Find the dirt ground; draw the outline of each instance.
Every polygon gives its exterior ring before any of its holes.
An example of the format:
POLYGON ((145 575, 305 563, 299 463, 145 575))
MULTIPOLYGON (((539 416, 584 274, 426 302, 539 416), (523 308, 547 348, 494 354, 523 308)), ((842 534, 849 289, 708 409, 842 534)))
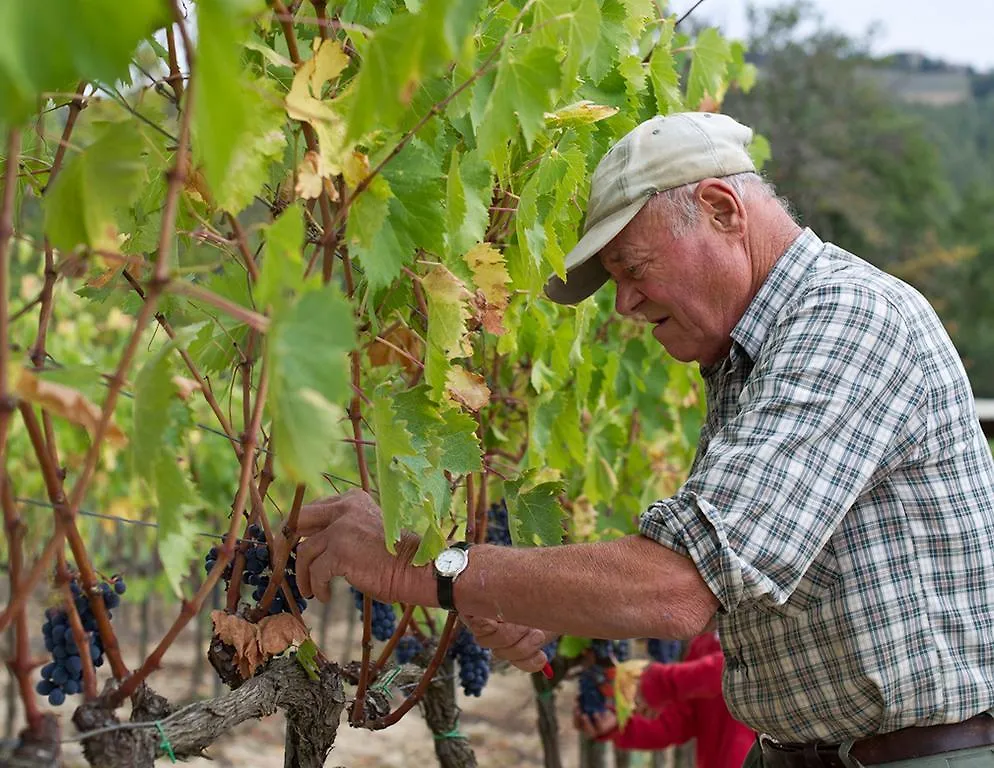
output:
MULTIPOLYGON (((468 736, 481 768, 543 766, 542 749, 537 729, 534 696, 528 675, 513 669, 495 672, 481 698, 463 697, 460 690, 461 730, 468 736)), ((413 711, 396 725, 378 733, 350 728, 344 718, 326 767, 343 766, 350 768, 427 768, 437 764, 432 737, 419 712, 413 711)), ((278 714, 265 720, 246 721, 206 750, 210 759, 195 759, 184 763, 193 768, 277 768, 283 766, 283 719, 278 714)), ((214 695, 214 673, 208 664, 198 665, 196 657, 206 651, 206 639, 196 648, 196 628, 189 625, 166 655, 163 667, 150 678, 151 687, 175 704, 187 703, 193 695, 205 699, 214 695)), ((332 659, 359 658, 358 631, 353 629, 349 654, 344 652, 349 638, 348 610, 352 601, 344 590, 338 589, 323 650, 332 659)), ((557 698, 563 768, 579 767, 579 742, 570 721, 576 684, 568 681, 557 698)), ((136 666, 139 661, 137 639, 140 618, 137 606, 129 606, 122 617, 116 617, 126 664, 136 666)), ((156 644, 178 611, 178 607, 153 604, 150 641, 156 644)), ((86 768, 79 742, 68 742, 63 745, 63 765, 69 768, 86 768)), ((77 697, 71 697, 65 705, 56 709, 63 726, 63 740, 75 735, 70 719, 77 697)), ((41 638, 41 605, 32 607, 32 635, 38 646, 33 652, 40 659, 46 655, 41 638)), ((321 605, 317 604, 304 615, 312 623, 312 632, 317 636, 321 605)), ((630 766, 648 765, 648 756, 633 752, 630 766)), ((0 697, 0 722, 7 723, 6 695, 0 697)), ((23 721, 18 711, 14 726, 19 729, 23 721)), ((170 765, 169 758, 161 758, 156 765, 170 765)), ((102 681, 107 671, 107 665, 98 670, 102 681)), ((42 708, 49 709, 47 701, 38 696, 42 708)))

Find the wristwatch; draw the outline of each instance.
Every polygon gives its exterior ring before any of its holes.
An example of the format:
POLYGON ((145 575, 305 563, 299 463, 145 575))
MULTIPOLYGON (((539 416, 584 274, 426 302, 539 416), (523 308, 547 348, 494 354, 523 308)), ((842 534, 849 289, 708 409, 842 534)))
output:
POLYGON ((455 611, 454 596, 454 583, 456 579, 468 566, 468 551, 470 544, 466 542, 457 542, 440 552, 434 561, 434 569, 437 586, 437 597, 440 607, 448 611, 455 611))

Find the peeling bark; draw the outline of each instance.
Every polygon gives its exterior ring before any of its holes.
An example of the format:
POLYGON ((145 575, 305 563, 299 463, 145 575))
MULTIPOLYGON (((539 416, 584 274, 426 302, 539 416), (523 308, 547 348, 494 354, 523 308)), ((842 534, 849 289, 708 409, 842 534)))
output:
MULTIPOLYGON (((176 758, 197 757, 221 735, 248 719, 266 717, 281 709, 286 712, 288 726, 286 766, 290 768, 321 768, 332 747, 346 702, 338 666, 330 663, 320 668, 320 680, 312 681, 294 657, 284 657, 274 661, 261 673, 222 696, 177 709, 143 685, 135 695, 132 722, 159 722, 176 758)), ((84 753, 89 763, 96 768, 153 768, 155 756, 166 754, 161 747, 164 738, 154 727, 123 729, 93 736, 84 742, 84 753)), ((102 697, 79 707, 73 715, 73 721, 81 732, 118 724, 117 716, 105 703, 109 690, 102 697)))

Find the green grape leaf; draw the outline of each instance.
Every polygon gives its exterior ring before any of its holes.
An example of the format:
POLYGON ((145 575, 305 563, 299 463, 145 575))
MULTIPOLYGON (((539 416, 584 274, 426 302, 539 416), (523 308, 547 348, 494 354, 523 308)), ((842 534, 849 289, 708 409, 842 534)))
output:
POLYGON ((134 392, 132 453, 136 474, 145 477, 152 477, 157 458, 163 454, 163 437, 169 424, 169 406, 176 395, 176 389, 171 380, 169 354, 175 345, 167 342, 142 367, 136 378, 134 392))
POLYGON ((748 151, 753 162, 757 169, 762 169, 766 162, 771 158, 772 154, 770 145, 767 139, 761 134, 754 134, 751 142, 748 148, 748 151))
POLYGON ((310 637, 298 646, 295 654, 295 658, 306 673, 309 679, 315 682, 320 680, 318 660, 319 651, 316 644, 310 637))
POLYGON ((680 88, 680 78, 676 68, 671 48, 671 44, 674 30, 673 19, 667 19, 661 26, 660 32, 661 36, 652 53, 649 63, 649 74, 655 97, 657 114, 664 115, 683 109, 683 98, 680 88))
POLYGON ((268 172, 271 164, 281 159, 286 146, 286 137, 283 131, 284 112, 279 105, 279 99, 272 81, 263 79, 253 80, 243 78, 235 87, 245 87, 245 98, 248 108, 243 130, 232 150, 227 173, 219 180, 215 179, 213 190, 215 202, 218 207, 232 213, 238 213, 250 204, 268 180, 268 172))
POLYGON ((398 419, 391 399, 386 392, 378 392, 374 398, 370 415, 376 440, 376 460, 379 495, 379 505, 383 511, 383 521, 387 548, 393 552, 407 521, 407 512, 417 501, 412 474, 401 458, 419 456, 412 444, 412 438, 405 421, 398 419))
POLYGON ((194 93, 193 118, 194 148, 202 165, 205 179, 212 190, 225 189, 225 199, 231 195, 228 177, 235 170, 233 160, 237 149, 242 143, 251 144, 258 135, 251 129, 261 122, 258 112, 265 108, 258 93, 242 70, 240 59, 241 45, 249 37, 246 9, 228 0, 197 0, 197 65, 194 69, 194 93))
POLYGON ((270 384, 267 402, 274 421, 275 440, 279 448, 277 460, 283 474, 293 481, 319 485, 321 473, 329 467, 341 447, 340 436, 343 411, 341 404, 351 397, 347 354, 356 344, 351 306, 333 284, 322 289, 306 293, 293 304, 274 314, 266 348, 270 369, 270 384))
POLYGON ((437 432, 440 451, 439 466, 444 469, 457 474, 465 474, 482 470, 482 460, 480 444, 476 433, 477 421, 464 412, 454 408, 447 408, 441 413, 445 423, 437 432))
POLYGON ((69 159, 44 202, 46 230, 53 245, 68 252, 81 243, 97 249, 114 252, 118 251, 118 236, 116 212, 125 207, 137 197, 146 178, 146 165, 141 156, 145 144, 142 134, 134 122, 111 124, 92 145, 69 159))
POLYGON ((587 64, 587 74, 593 84, 600 84, 615 66, 622 52, 630 48, 634 37, 626 28, 630 15, 620 0, 604 0, 600 9, 603 22, 600 27, 597 44, 587 64))
POLYGON ((746 61, 745 56, 747 49, 746 45, 740 41, 736 40, 730 43, 731 56, 728 68, 727 77, 730 82, 734 82, 743 93, 748 93, 755 85, 758 72, 756 65, 746 61))
POLYGON ((407 243, 410 249, 421 248, 429 252, 440 253, 444 250, 445 214, 445 193, 441 172, 442 159, 436 156, 428 145, 415 138, 385 167, 383 172, 393 194, 389 206, 389 221, 401 241, 407 243))
POLYGON ((83 3, 72 0, 47 0, 43 8, 30 0, 4 0, 0 5, 0 124, 16 124, 27 118, 37 107, 37 97, 43 93, 64 93, 74 90, 79 81, 98 81, 110 83, 127 78, 132 55, 139 42, 170 21, 168 5, 157 0, 135 0, 126 4, 109 0, 93 0, 83 3))
POLYGON ((445 547, 447 542, 443 533, 437 521, 432 519, 427 524, 421 535, 419 547, 412 561, 413 566, 422 566, 432 562, 445 547))
POLYGON ((458 475, 482 470, 481 450, 476 433, 477 423, 471 416, 456 408, 440 407, 429 398, 429 388, 423 385, 395 395, 393 399, 393 405, 398 419, 406 423, 414 450, 418 455, 418 462, 406 462, 410 467, 423 469, 429 465, 458 475))
POLYGON ((478 129, 478 149, 483 156, 492 158, 496 150, 517 136, 516 117, 527 146, 530 150, 536 136, 544 129, 545 113, 552 108, 552 92, 560 83, 560 73, 555 51, 549 47, 517 46, 512 44, 502 55, 494 84, 478 129))
POLYGON ((728 65, 732 59, 732 52, 729 44, 715 28, 706 28, 699 33, 694 45, 694 51, 688 76, 686 102, 689 108, 696 109, 707 96, 717 98, 723 91, 723 83, 728 65))
POLYGON ((377 29, 362 52, 362 66, 355 80, 346 138, 353 140, 380 126, 396 125, 413 98, 414 92, 425 77, 431 75, 444 64, 450 53, 444 26, 425 8, 420 14, 396 13, 386 25, 377 29))
POLYGON ((158 526, 157 535, 157 548, 163 571, 175 595, 181 598, 183 580, 189 575, 191 562, 199 555, 189 514, 198 502, 186 475, 180 470, 174 455, 168 451, 160 451, 155 460, 154 475, 155 492, 157 500, 156 522, 158 526))
POLYGON ((276 312, 283 308, 294 293, 300 289, 303 275, 303 262, 302 249, 304 238, 303 212, 300 205, 291 205, 268 227, 260 277, 255 289, 255 294, 258 305, 263 308, 272 306, 276 312))
POLYGON ((549 546, 561 544, 563 536, 562 518, 565 516, 557 498, 564 490, 561 482, 543 482, 523 492, 522 488, 528 483, 528 476, 518 480, 505 482, 505 494, 513 542, 517 545, 534 545, 537 541, 549 546))
POLYGON ((562 50, 564 54, 561 66, 563 89, 568 92, 573 89, 580 66, 596 49, 601 34, 601 12, 596 0, 541 0, 536 4, 532 38, 533 44, 562 50))
POLYGON ((483 240, 489 220, 489 207, 493 184, 493 174, 487 162, 474 151, 469 152, 460 158, 457 152, 453 150, 447 181, 447 243, 449 256, 461 256, 477 243, 483 240))

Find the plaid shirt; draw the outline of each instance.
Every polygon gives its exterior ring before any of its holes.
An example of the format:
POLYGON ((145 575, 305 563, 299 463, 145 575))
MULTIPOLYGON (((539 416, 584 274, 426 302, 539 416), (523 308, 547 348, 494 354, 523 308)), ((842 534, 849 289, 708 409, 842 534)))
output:
POLYGON ((980 429, 968 381, 954 347, 928 302, 909 286, 805 230, 778 261, 732 334, 733 346, 724 361, 703 371, 709 410, 690 477, 675 496, 653 504, 642 516, 641 533, 691 558, 720 603, 717 625, 726 656, 724 693, 733 716, 781 741, 840 741, 910 726, 957 722, 994 707, 994 461, 980 429))

